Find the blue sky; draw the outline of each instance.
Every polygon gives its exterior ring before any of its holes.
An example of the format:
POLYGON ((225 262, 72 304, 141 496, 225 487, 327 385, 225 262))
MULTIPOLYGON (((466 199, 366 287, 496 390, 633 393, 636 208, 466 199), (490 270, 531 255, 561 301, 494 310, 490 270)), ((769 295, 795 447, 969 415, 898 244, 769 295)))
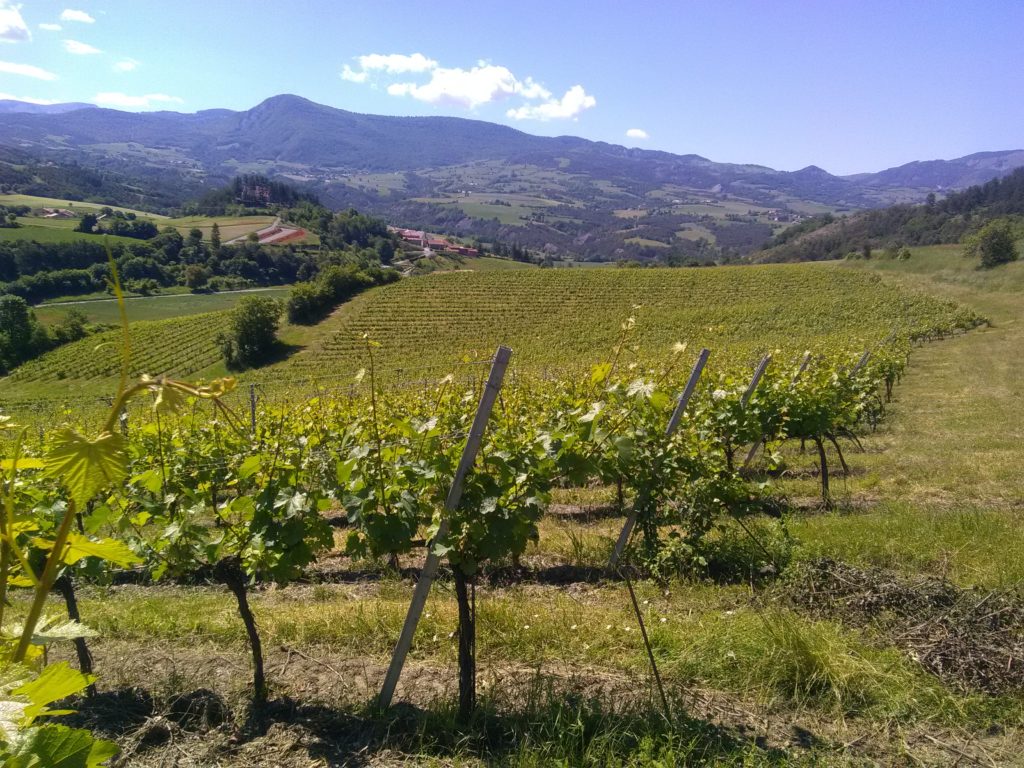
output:
POLYGON ((919 159, 951 158, 978 151, 1024 148, 1024 1, 977 0, 953 2, 811 0, 796 2, 724 0, 701 2, 630 2, 564 0, 501 2, 376 2, 158 0, 0 0, 0 97, 52 102, 85 101, 122 109, 169 109, 188 112, 217 107, 243 110, 276 93, 294 93, 331 106, 373 114, 462 116, 507 124, 537 135, 576 135, 595 140, 791 170, 814 164, 836 174, 873 171, 919 159))

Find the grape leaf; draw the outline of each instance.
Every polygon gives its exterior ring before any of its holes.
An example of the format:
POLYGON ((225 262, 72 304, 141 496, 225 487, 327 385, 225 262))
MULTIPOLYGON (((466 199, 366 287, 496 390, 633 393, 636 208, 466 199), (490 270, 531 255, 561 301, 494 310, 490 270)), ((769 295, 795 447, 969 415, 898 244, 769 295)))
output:
POLYGON ((72 531, 68 536, 67 545, 63 560, 66 564, 73 564, 86 557, 97 557, 119 566, 126 567, 142 562, 142 558, 137 555, 123 542, 113 539, 92 540, 72 531))
POLYGON ((127 475, 127 461, 124 438, 119 435, 104 432, 92 441, 70 429, 65 428, 57 432, 51 449, 46 457, 46 474, 61 481, 80 509, 100 490, 107 485, 123 481, 127 475))
POLYGON ((49 724, 43 727, 31 729, 18 744, 17 750, 4 764, 6 768, 96 768, 119 753, 119 748, 112 742, 96 739, 85 729, 74 729, 61 725, 49 724))

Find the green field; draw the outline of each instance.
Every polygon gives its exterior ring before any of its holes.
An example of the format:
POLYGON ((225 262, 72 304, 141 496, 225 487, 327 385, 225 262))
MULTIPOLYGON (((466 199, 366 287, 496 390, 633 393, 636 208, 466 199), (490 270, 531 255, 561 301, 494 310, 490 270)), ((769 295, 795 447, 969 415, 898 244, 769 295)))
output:
POLYGON ((204 239, 209 239, 213 224, 218 223, 222 242, 241 237, 269 226, 274 222, 275 216, 246 216, 230 217, 226 216, 216 217, 195 216, 168 219, 160 223, 174 228, 186 236, 192 228, 200 229, 203 234, 204 239))
POLYGON ((63 220, 50 220, 33 217, 19 217, 18 221, 23 225, 16 228, 0 228, 0 241, 15 241, 22 240, 43 243, 64 243, 82 240, 87 240, 102 244, 105 240, 112 243, 132 244, 140 240, 119 236, 90 234, 74 231, 77 221, 63 220))
MULTIPOLYGON (((291 288, 282 287, 218 293, 200 294, 182 293, 155 296, 130 298, 126 300, 126 309, 130 322, 167 319, 230 309, 244 296, 252 294, 279 299, 287 298, 291 288)), ((84 313, 90 322, 105 324, 116 324, 120 322, 120 313, 115 299, 102 299, 97 300, 51 303, 35 307, 34 311, 38 319, 47 324, 55 324, 72 308, 84 313)))
POLYGON ((656 240, 640 237, 628 237, 624 242, 631 244, 657 248, 666 248, 670 247, 669 244, 656 240))
POLYGON ((45 207, 67 209, 77 213, 94 212, 106 207, 127 213, 134 213, 138 216, 155 220, 166 219, 166 216, 117 206, 100 203, 92 203, 26 195, 0 194, 0 205, 9 206, 28 206, 34 209, 45 207))

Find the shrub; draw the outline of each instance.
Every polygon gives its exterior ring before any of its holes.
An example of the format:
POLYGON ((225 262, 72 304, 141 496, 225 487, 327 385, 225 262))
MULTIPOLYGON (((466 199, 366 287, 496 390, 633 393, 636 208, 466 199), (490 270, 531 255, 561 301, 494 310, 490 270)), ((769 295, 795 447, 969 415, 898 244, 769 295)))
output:
POLYGON ((271 356, 277 343, 276 334, 282 309, 281 305, 278 301, 263 297, 248 296, 240 300, 232 311, 227 334, 222 335, 219 340, 224 358, 228 368, 233 369, 257 366, 267 361, 271 356))
POLYGON ((1010 223, 1007 219, 996 219, 986 224, 976 233, 968 237, 966 241, 966 255, 979 258, 982 268, 990 268, 1016 260, 1018 256, 1013 232, 1010 223))

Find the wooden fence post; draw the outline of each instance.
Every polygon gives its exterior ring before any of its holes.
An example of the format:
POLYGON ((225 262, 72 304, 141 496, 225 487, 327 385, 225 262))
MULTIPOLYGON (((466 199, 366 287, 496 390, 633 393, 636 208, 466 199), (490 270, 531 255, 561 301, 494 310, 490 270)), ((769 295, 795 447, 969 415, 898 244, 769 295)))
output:
MULTIPOLYGON (((676 405, 665 432, 666 436, 671 436, 676 429, 686 409, 704 369, 710 354, 710 350, 703 348, 699 354, 683 391, 678 398, 676 405)), ((638 513, 636 502, 626 520, 615 544, 608 565, 609 572, 615 568, 627 545, 636 522, 638 513)))
MULTIPOLYGON (((448 495, 445 504, 445 511, 455 511, 460 503, 464 481, 475 461, 490 414, 499 392, 512 352, 508 347, 500 346, 495 354, 487 381, 482 392, 474 420, 448 495)), ((435 575, 440 563, 440 557, 432 552, 432 542, 428 542, 428 554, 413 594, 412 600, 379 695, 378 702, 382 709, 390 706, 394 693, 435 575)), ((447 534, 449 525, 447 517, 442 517, 435 539, 443 539, 447 534)))

